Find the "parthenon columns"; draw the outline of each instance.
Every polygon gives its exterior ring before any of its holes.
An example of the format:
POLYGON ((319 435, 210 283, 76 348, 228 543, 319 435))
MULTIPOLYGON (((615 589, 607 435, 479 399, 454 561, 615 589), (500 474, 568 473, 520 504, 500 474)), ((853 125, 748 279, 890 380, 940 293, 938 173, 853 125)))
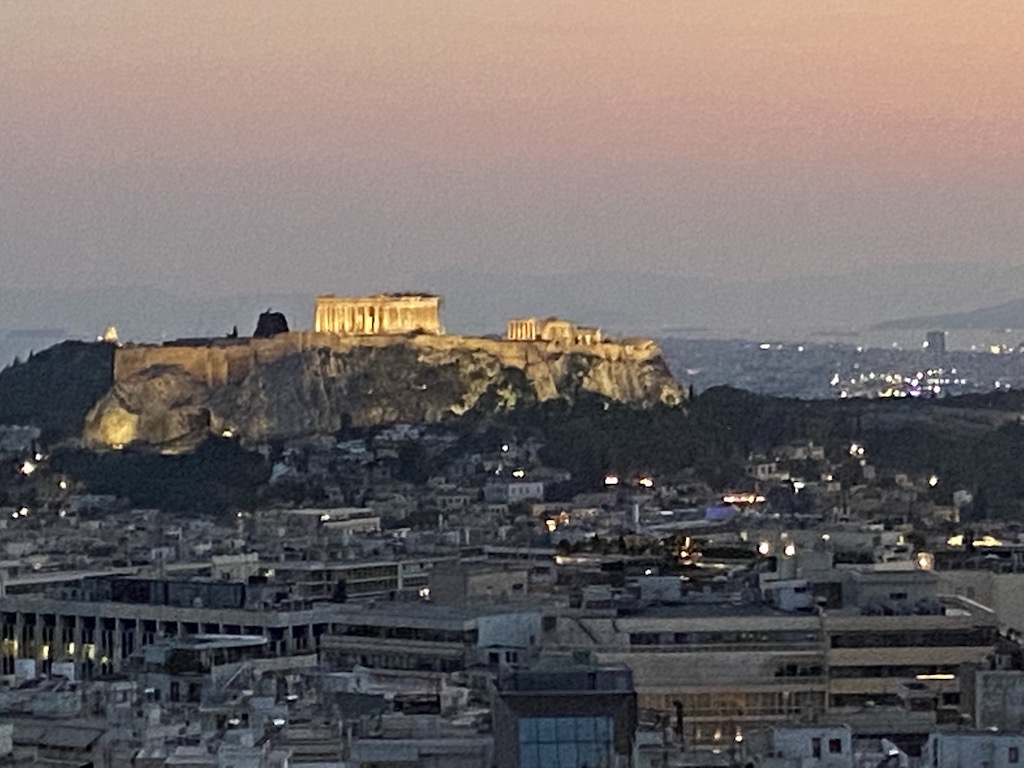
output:
POLYGON ((399 334, 414 332, 442 333, 439 316, 440 297, 423 294, 384 294, 378 296, 347 298, 326 295, 317 298, 314 319, 315 332, 355 335, 399 334))

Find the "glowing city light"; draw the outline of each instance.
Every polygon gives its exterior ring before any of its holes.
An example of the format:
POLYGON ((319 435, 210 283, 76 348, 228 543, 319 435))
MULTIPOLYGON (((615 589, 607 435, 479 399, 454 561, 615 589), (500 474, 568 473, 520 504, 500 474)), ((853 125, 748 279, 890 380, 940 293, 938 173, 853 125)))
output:
POLYGON ((620 481, 618 476, 614 475, 606 475, 604 479, 604 486, 613 486, 618 485, 620 481))
POLYGON ((753 493, 737 493, 733 494, 725 494, 722 498, 723 503, 728 504, 752 504, 765 502, 766 497, 762 495, 753 493))

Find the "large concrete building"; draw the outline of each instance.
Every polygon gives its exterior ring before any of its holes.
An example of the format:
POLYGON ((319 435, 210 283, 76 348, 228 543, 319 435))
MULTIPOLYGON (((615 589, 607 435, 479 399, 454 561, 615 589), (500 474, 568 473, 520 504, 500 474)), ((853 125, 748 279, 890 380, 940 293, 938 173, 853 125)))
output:
MULTIPOLYGON (((7 595, 0 611, 0 674, 14 675, 19 663, 30 661, 42 672, 50 672, 55 663, 69 667, 78 678, 122 672, 131 658, 150 645, 199 637, 219 637, 226 641, 258 643, 262 655, 277 657, 320 652, 328 668, 349 669, 355 666, 413 671, 452 672, 476 665, 500 667, 517 665, 537 652, 542 634, 541 611, 529 607, 491 606, 472 609, 412 602, 358 603, 335 602, 326 594, 305 598, 282 590, 280 585, 212 579, 155 579, 131 577, 101 577, 82 580, 46 594, 7 595)), ((385 573, 369 573, 370 583, 389 576, 385 573)))
POLYGON ((382 294, 364 297, 338 297, 331 294, 317 296, 315 303, 314 332, 350 335, 387 335, 419 332, 439 334, 443 332, 439 315, 441 300, 437 295, 418 294, 382 294))
POLYGON ((982 732, 938 732, 930 735, 924 749, 920 765, 930 768, 964 768, 968 766, 979 768, 1011 768, 1022 764, 1024 760, 1024 734, 984 731, 982 732))
POLYGON ((984 661, 999 640, 996 614, 969 600, 937 595, 935 575, 920 571, 886 572, 853 569, 835 572, 840 582, 790 582, 791 587, 813 595, 820 585, 836 602, 787 611, 756 602, 699 600, 674 604, 640 606, 613 616, 599 610, 568 612, 559 617, 558 642, 563 648, 589 649, 599 662, 625 665, 632 670, 640 709, 675 719, 683 743, 721 747, 757 728, 788 723, 849 723, 860 736, 899 736, 918 746, 943 717, 958 718, 961 688, 960 666, 984 661))

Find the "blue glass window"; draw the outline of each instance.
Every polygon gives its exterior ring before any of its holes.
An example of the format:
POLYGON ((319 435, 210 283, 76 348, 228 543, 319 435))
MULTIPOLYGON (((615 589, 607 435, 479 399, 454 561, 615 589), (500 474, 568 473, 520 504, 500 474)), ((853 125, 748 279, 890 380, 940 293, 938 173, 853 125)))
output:
POLYGON ((521 768, 600 768, 613 764, 614 753, 612 717, 555 717, 521 718, 518 723, 519 759, 521 768))

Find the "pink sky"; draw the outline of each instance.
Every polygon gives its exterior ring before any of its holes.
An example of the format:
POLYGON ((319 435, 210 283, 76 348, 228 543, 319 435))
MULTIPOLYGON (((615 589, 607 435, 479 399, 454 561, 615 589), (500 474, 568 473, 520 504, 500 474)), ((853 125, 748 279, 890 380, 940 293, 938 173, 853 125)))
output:
POLYGON ((290 290, 316 289, 324 271, 345 267, 356 282, 371 284, 379 267, 398 278, 431 267, 520 265, 530 269, 623 267, 687 274, 769 277, 794 269, 823 269, 897 259, 1017 263, 1021 259, 1024 171, 1024 4, 1017 0, 828 0, 600 0, 262 1, 30 0, 0 4, 0 172, 8 183, 0 195, 0 240, 13 285, 114 279, 169 280, 182 289, 271 280, 290 290), (284 251, 302 266, 279 265, 284 251))

